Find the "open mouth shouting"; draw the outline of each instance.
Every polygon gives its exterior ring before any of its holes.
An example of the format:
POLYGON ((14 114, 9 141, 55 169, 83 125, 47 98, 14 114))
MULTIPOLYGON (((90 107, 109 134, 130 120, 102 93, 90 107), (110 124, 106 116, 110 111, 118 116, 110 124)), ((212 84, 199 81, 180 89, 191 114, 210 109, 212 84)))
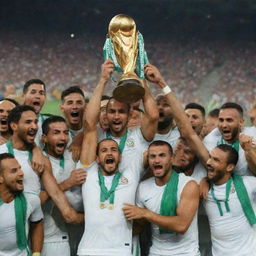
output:
POLYGON ((36 100, 32 102, 33 107, 37 113, 40 112, 41 108, 41 104, 40 101, 36 100))
POLYGON ((23 190, 24 186, 23 182, 23 178, 19 178, 21 179, 17 179, 16 182, 16 186, 18 190, 23 190))
POLYGON ((27 133, 28 137, 32 140, 34 140, 35 136, 36 136, 37 130, 33 129, 29 130, 27 133))
POLYGON ((0 120, 0 124, 2 129, 7 129, 8 128, 8 124, 7 119, 4 118, 0 120))
POLYGON ((155 164, 157 165, 153 165, 153 172, 155 176, 158 176, 163 174, 163 166, 159 164, 155 164))

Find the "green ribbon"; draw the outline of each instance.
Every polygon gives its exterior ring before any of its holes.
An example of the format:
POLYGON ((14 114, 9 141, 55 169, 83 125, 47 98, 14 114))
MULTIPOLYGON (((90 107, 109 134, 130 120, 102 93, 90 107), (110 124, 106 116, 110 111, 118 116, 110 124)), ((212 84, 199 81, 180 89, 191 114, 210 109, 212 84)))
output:
POLYGON ((104 177, 102 174, 100 170, 98 170, 98 174, 100 190, 101 190, 100 195, 100 202, 103 203, 107 200, 109 200, 109 202, 112 206, 114 203, 115 191, 118 185, 120 177, 121 177, 121 173, 119 172, 116 173, 112 181, 112 182, 110 190, 107 189, 105 185, 104 177))
POLYGON ((215 195, 214 191, 214 187, 212 183, 211 190, 211 194, 218 207, 218 209, 221 217, 222 215, 223 217, 223 212, 221 206, 221 202, 224 202, 225 203, 226 211, 229 212, 230 212, 230 208, 228 203, 229 199, 230 192, 232 180, 232 178, 230 178, 226 184, 226 199, 224 200, 218 200, 215 195))
POLYGON ((237 194, 239 200, 242 207, 244 213, 248 221, 251 225, 256 224, 256 218, 255 213, 251 204, 250 197, 249 199, 248 193, 244 184, 242 177, 239 175, 233 174, 233 178, 234 184, 237 194))
MULTIPOLYGON (((142 79, 146 78, 145 77, 144 72, 144 66, 149 62, 148 59, 147 54, 144 48, 144 40, 142 35, 139 31, 138 33, 138 55, 136 61, 136 69, 135 69, 138 76, 142 79)), ((113 60, 114 66, 115 71, 119 72, 123 72, 123 70, 121 66, 119 64, 117 60, 116 56, 114 52, 114 48, 113 43, 111 38, 107 38, 104 45, 103 50, 104 60, 111 59, 113 60)))
MULTIPOLYGON (((243 179, 240 175, 232 174, 232 176, 228 181, 226 185, 226 198, 225 203, 228 205, 228 204, 230 189, 232 180, 233 180, 234 186, 240 203, 244 214, 246 217, 249 223, 252 225, 256 224, 256 217, 246 188, 244 184, 243 179)), ((222 200, 217 200, 213 192, 212 194, 214 199, 218 206, 221 217, 223 214, 222 209, 220 212, 221 206, 220 208, 217 201, 221 201, 222 200)), ((226 205, 226 208, 228 212, 230 211, 229 206, 228 207, 228 209, 226 205)), ((212 192, 213 186, 213 184, 211 190, 212 192)))
MULTIPOLYGON (((172 173, 168 181, 167 182, 161 201, 160 210, 160 215, 169 216, 174 216, 176 215, 177 201, 177 195, 179 178, 179 174, 173 170, 172 169, 172 173)), ((173 233, 173 231, 169 230, 159 227, 160 234, 169 233, 173 233)))
MULTIPOLYGON (((127 138, 127 130, 125 133, 121 138, 118 147, 119 145, 119 149, 121 153, 123 152, 127 138)), ((113 139, 112 135, 111 135, 110 131, 107 131, 106 133, 106 137, 109 138, 113 139)))
POLYGON ((217 143, 218 145, 223 144, 229 145, 230 146, 234 148, 237 152, 238 154, 239 152, 239 146, 240 144, 238 140, 237 140, 234 142, 230 144, 225 141, 223 137, 221 137, 221 140, 217 143))
MULTIPOLYGON (((13 145, 11 140, 8 140, 6 144, 8 151, 8 153, 12 154, 14 157, 14 150, 13 145)), ((32 160, 32 155, 33 157, 32 152, 31 150, 28 150, 29 154, 29 159, 31 163, 32 160)))
MULTIPOLYGON (((16 224, 16 239, 17 247, 21 250, 22 250, 26 249, 28 253, 28 246, 26 232, 26 222, 27 206, 27 202, 23 192, 16 192, 15 195, 14 201, 14 205, 16 224)), ((0 198, 0 207, 3 203, 3 202, 0 198)))

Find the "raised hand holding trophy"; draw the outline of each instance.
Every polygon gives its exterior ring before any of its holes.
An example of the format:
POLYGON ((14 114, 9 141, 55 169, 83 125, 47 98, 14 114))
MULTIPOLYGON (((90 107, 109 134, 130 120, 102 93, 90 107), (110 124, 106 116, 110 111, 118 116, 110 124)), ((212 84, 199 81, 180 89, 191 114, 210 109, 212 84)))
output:
POLYGON ((148 63, 147 55, 144 49, 144 43, 143 38, 140 32, 136 31, 136 25, 133 19, 127 15, 123 14, 119 14, 112 18, 109 24, 108 33, 108 38, 107 38, 103 49, 104 53, 104 59, 112 59, 116 71, 124 73, 121 76, 120 80, 117 85, 113 92, 113 97, 117 100, 121 102, 131 103, 137 101, 143 97, 145 92, 140 79, 144 79, 144 65, 148 63))

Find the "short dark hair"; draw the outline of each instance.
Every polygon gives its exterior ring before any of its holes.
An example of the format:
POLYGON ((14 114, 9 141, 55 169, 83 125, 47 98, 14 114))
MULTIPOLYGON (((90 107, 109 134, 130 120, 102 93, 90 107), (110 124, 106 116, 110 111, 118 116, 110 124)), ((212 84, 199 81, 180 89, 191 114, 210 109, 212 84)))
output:
POLYGON ((213 117, 214 117, 218 118, 220 109, 218 108, 216 108, 212 110, 208 113, 208 116, 213 117))
POLYGON ((75 85, 76 86, 72 86, 68 88, 61 93, 61 100, 64 101, 65 97, 72 93, 77 93, 81 95, 83 95, 81 96, 85 99, 84 93, 82 89, 79 86, 75 85))
POLYGON ((102 95, 101 100, 101 101, 105 100, 109 100, 111 97, 107 95, 102 95))
POLYGON ((227 162, 227 164, 232 164, 236 165, 238 161, 238 157, 239 157, 238 153, 232 146, 225 144, 221 144, 216 147, 218 148, 224 152, 228 153, 227 162))
POLYGON ((10 132, 12 133, 12 130, 10 126, 10 123, 18 123, 21 117, 22 113, 27 111, 31 111, 35 113, 37 115, 33 107, 26 105, 19 105, 17 106, 11 110, 8 116, 8 120, 7 118, 8 123, 8 127, 10 132))
POLYGON ((241 116, 243 117, 243 110, 242 106, 236 103, 232 102, 226 102, 228 103, 224 103, 220 108, 220 110, 225 109, 230 109, 228 108, 235 109, 236 109, 241 116))
POLYGON ((28 80, 24 85, 23 87, 23 91, 24 95, 26 93, 28 89, 31 84, 39 84, 43 85, 45 91, 46 89, 45 83, 41 80, 39 79, 32 79, 28 80))
POLYGON ((8 159, 14 159, 15 158, 12 154, 8 153, 1 153, 0 156, 0 174, 2 171, 2 165, 1 165, 3 160, 8 159))
POLYGON ((42 124, 42 134, 43 134, 47 135, 49 131, 49 127, 51 123, 62 122, 66 123, 66 121, 62 116, 58 116, 54 115, 56 116, 50 116, 49 118, 45 119, 43 123, 42 124))
POLYGON ((99 153, 99 149, 102 142, 107 141, 111 141, 115 142, 118 148, 119 153, 121 154, 118 143, 113 139, 111 138, 104 138, 106 139, 102 139, 102 140, 98 142, 96 149, 96 154, 98 157, 99 153))
POLYGON ((185 110, 190 109, 198 109, 202 114, 204 118, 205 116, 205 108, 201 105, 197 103, 189 103, 185 106, 185 110))
MULTIPOLYGON (((109 105, 112 100, 114 100, 118 102, 119 102, 121 101, 116 100, 114 97, 110 97, 109 100, 106 105, 106 109, 108 110, 109 105)), ((129 103, 121 102, 121 103, 125 104, 126 105, 127 105, 128 112, 129 114, 130 110, 131 107, 129 103)))
POLYGON ((9 98, 2 98, 0 101, 0 102, 4 101, 8 101, 12 103, 16 106, 20 105, 16 100, 9 98))
POLYGON ((164 146, 164 145, 168 147, 168 149, 172 156, 173 152, 173 149, 171 145, 167 142, 162 140, 156 140, 152 142, 151 142, 148 148, 148 149, 152 146, 164 146))

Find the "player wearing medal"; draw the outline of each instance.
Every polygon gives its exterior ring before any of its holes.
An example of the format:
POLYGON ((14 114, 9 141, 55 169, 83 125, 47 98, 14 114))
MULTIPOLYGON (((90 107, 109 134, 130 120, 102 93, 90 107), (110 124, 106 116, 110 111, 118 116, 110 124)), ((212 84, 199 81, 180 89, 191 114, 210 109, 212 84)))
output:
POLYGON ((24 185, 23 186, 24 174, 17 160, 10 153, 0 154, 0 231, 0 256, 24 256, 31 255, 30 253, 32 250, 32 255, 39 256, 42 248, 43 238, 43 214, 40 205, 39 197, 31 193, 23 193, 24 185), (30 240, 30 248, 29 245, 28 240, 30 240))
MULTIPOLYGON (((107 138, 97 143, 97 131, 95 122, 91 122, 88 115, 86 120, 83 143, 81 153, 81 163, 87 167, 87 176, 86 181, 82 187, 82 193, 84 205, 85 221, 85 227, 83 236, 78 249, 78 256, 91 255, 101 255, 118 256, 123 255, 125 256, 132 255, 132 222, 126 220, 123 214, 122 209, 124 203, 129 203, 134 204, 135 200, 135 193, 140 179, 139 166, 141 163, 135 159, 129 163, 129 168, 119 169, 119 165, 121 160, 121 155, 119 146, 115 140, 107 138)), ((93 102, 90 101, 88 104, 88 109, 93 102)))

